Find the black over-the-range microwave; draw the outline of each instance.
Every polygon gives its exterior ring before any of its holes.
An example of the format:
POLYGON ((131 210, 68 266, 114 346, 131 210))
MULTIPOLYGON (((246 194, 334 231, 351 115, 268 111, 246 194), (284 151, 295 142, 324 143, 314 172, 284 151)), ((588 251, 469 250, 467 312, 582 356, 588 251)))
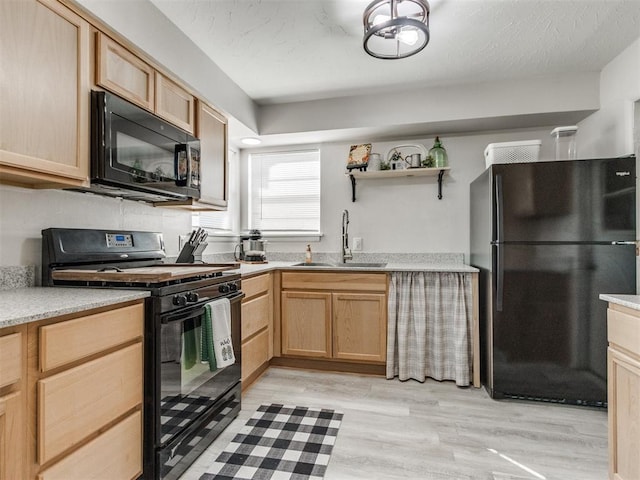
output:
POLYGON ((200 143, 198 139, 155 115, 111 93, 102 91, 91 91, 91 187, 76 189, 110 196, 156 203, 171 200, 184 200, 191 198, 200 199, 200 143))

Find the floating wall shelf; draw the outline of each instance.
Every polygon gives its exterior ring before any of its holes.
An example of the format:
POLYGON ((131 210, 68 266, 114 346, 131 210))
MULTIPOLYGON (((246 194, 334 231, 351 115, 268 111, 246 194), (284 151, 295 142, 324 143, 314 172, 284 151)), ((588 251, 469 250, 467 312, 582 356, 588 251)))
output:
POLYGON ((413 168, 398 170, 361 171, 352 170, 348 174, 350 178, 352 186, 352 202, 355 202, 356 198, 356 179, 377 179, 419 176, 438 177, 438 199, 442 199, 442 179, 445 173, 449 171, 450 167, 443 167, 441 168, 413 168))

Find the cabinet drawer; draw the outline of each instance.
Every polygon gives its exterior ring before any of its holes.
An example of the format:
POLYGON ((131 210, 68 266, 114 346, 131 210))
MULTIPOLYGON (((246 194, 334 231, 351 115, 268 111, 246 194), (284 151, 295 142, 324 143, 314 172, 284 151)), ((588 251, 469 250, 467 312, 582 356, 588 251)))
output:
POLYGON ((616 309, 608 308, 607 323, 608 341, 612 344, 617 345, 640 357, 640 312, 635 313, 632 311, 626 312, 622 310, 623 307, 616 306, 616 309))
POLYGON ((93 440, 38 475, 38 480, 99 479, 134 479, 142 472, 142 424, 141 413, 137 411, 93 440))
POLYGON ((322 273, 294 272, 282 272, 282 289, 295 289, 304 290, 315 289, 339 291, 363 291, 386 292, 387 278, 386 273, 336 273, 326 272, 322 273))
POLYGON ((263 328, 269 325, 270 321, 270 298, 267 294, 242 303, 242 340, 245 340, 263 328))
POLYGON ((269 335, 267 329, 242 345, 242 378, 243 382, 247 378, 261 366, 269 360, 269 335))
POLYGON ((41 371, 45 372, 55 368, 89 356, 119 345, 142 337, 144 326, 144 306, 142 303, 41 327, 39 331, 39 354, 41 371))
POLYGON ((245 294, 247 300, 253 297, 264 293, 268 293, 271 286, 271 274, 265 274, 254 277, 242 280, 242 290, 245 294))
POLYGON ((45 379, 39 380, 37 386, 37 429, 38 461, 42 464, 91 435, 121 415, 141 404, 142 400, 142 344, 138 343, 45 379))
POLYGON ((18 332, 0 337, 0 388, 17 382, 21 380, 22 357, 22 334, 18 332))

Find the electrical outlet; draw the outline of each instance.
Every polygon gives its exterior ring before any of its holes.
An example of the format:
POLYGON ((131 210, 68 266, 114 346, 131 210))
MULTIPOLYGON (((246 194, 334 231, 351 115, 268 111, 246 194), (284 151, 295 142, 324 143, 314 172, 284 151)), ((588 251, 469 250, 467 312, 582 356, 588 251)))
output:
POLYGON ((362 237, 354 237, 353 242, 353 251, 362 251, 362 237))

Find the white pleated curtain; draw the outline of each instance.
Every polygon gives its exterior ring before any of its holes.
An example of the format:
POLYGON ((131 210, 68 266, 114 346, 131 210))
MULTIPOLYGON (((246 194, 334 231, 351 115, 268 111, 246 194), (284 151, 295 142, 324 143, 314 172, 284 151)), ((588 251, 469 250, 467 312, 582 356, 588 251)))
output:
POLYGON ((388 307, 388 331, 386 375, 388 379, 397 377, 401 380, 413 379, 424 382, 427 376, 437 380, 454 380, 458 386, 467 386, 471 383, 472 361, 472 343, 471 339, 472 317, 472 287, 470 274, 451 272, 393 272, 391 276, 388 307))

